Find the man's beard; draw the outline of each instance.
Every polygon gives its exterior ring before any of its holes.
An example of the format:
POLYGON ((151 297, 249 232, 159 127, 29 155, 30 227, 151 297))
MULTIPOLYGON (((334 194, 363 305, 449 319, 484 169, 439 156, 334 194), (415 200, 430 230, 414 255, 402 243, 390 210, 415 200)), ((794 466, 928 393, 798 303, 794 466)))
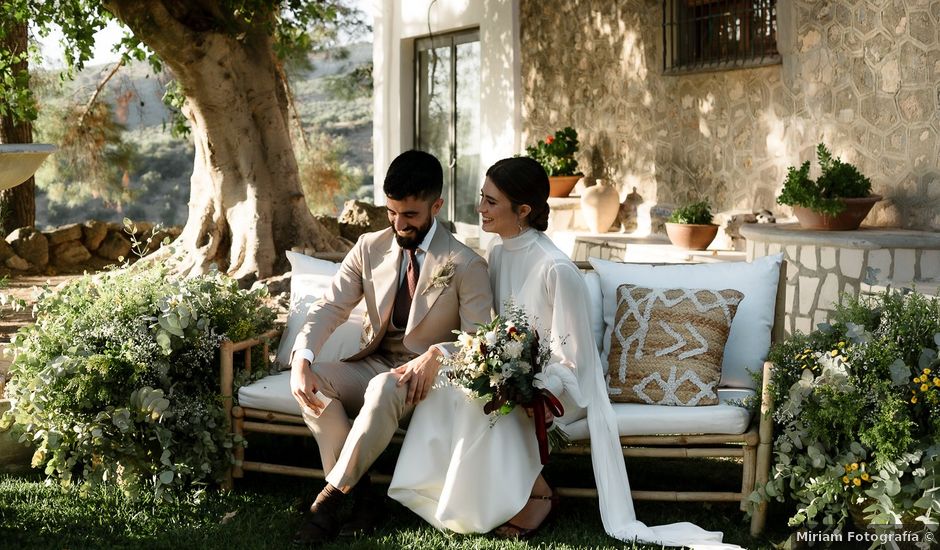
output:
POLYGON ((434 220, 430 218, 426 226, 416 229, 414 236, 407 237, 399 235, 397 231, 395 233, 396 240, 399 246, 405 249, 416 249, 421 242, 425 239, 431 228, 434 220))

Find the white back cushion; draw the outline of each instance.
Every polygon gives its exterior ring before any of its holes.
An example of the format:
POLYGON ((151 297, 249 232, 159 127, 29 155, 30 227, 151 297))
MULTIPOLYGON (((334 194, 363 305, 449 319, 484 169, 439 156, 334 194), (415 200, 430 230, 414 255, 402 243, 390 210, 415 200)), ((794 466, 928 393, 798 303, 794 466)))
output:
POLYGON ((782 254, 760 258, 751 263, 733 262, 702 264, 655 265, 617 263, 593 258, 589 260, 600 278, 603 306, 604 328, 602 362, 606 365, 610 350, 611 333, 617 306, 616 290, 619 285, 627 283, 655 288, 697 288, 713 290, 734 289, 745 294, 733 321, 722 361, 721 387, 756 388, 757 384, 750 372, 760 372, 769 348, 782 254))
MULTIPOLYGON (((310 257, 299 253, 288 251, 287 256, 292 268, 290 308, 285 328, 276 355, 276 361, 284 367, 289 367, 291 351, 295 340, 302 329, 310 306, 322 297, 323 293, 329 288, 340 264, 310 257)), ((337 329, 327 341, 316 358, 317 361, 334 361, 353 354, 359 350, 359 331, 353 328, 361 326, 365 306, 361 301, 351 315, 349 321, 337 329)))

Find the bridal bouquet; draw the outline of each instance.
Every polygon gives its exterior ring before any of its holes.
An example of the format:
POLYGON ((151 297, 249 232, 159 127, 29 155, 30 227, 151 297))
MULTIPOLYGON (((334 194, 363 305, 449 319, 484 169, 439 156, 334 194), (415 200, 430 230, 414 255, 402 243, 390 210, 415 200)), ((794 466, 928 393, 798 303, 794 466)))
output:
POLYGON ((543 465, 547 460, 548 451, 544 410, 546 406, 556 417, 563 415, 563 408, 557 398, 541 386, 540 374, 550 357, 550 350, 547 344, 531 326, 524 310, 510 301, 505 304, 505 316, 496 316, 491 322, 479 325, 475 335, 456 330, 458 350, 441 361, 449 369, 448 376, 454 384, 467 388, 476 397, 488 400, 483 407, 484 414, 507 415, 518 405, 533 409, 543 465))

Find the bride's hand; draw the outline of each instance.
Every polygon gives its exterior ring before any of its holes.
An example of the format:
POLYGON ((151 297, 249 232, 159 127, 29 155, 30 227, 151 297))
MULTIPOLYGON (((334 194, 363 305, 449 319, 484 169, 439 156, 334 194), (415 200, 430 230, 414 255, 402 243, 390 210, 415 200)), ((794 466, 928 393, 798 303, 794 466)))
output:
MULTIPOLYGON (((551 411, 547 407, 543 407, 545 421, 546 425, 551 425, 554 420, 554 416, 551 411)), ((531 407, 524 407, 525 410, 528 417, 533 418, 534 416, 534 409, 531 407)))
POLYGON ((437 376, 440 366, 438 357, 442 354, 436 347, 432 347, 426 352, 412 360, 392 370, 399 376, 397 386, 409 384, 406 404, 410 405, 415 404, 426 398, 437 376))

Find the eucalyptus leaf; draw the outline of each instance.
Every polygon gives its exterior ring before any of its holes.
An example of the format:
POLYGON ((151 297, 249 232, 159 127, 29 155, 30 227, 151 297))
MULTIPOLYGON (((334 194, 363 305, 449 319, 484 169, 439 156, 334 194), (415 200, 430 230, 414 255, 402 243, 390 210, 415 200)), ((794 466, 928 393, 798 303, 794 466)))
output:
POLYGON ((889 367, 892 383, 895 386, 906 386, 912 377, 911 369, 900 359, 896 359, 889 367))
POLYGON ((931 367, 937 358, 937 351, 929 348, 923 348, 920 354, 918 364, 921 369, 926 369, 931 367))
POLYGON ((885 479, 885 494, 891 497, 896 496, 901 490, 901 486, 899 480, 893 477, 885 479))
POLYGON ((170 484, 173 480, 174 476, 174 472, 171 470, 164 470, 159 476, 160 482, 166 485, 170 484))
POLYGON ((168 332, 161 330, 156 334, 156 340, 159 346, 167 353, 172 352, 172 347, 170 335, 168 332))

